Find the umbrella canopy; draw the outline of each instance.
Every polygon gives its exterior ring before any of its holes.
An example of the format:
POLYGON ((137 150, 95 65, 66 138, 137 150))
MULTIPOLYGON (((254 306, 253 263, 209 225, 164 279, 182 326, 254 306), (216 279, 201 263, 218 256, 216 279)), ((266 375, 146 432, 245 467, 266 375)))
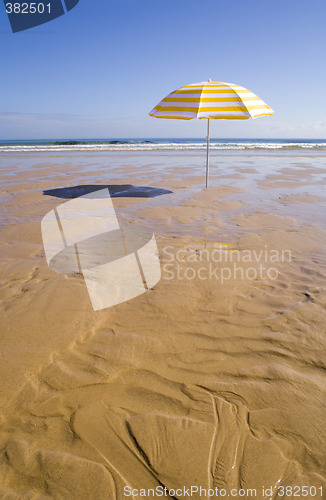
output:
POLYGON ((149 115, 156 118, 189 120, 194 118, 203 119, 207 119, 207 147, 206 170, 206 188, 208 184, 208 165, 209 143, 209 119, 244 119, 254 118, 265 115, 273 115, 273 110, 252 92, 241 86, 234 84, 222 82, 214 82, 210 81, 197 83, 184 86, 168 95, 153 108, 149 115))

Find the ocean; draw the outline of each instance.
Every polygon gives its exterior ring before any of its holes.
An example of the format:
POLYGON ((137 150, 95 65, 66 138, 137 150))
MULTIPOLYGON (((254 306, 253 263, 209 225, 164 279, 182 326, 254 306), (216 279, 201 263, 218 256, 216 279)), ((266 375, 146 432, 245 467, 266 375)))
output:
MULTIPOLYGON (((205 150, 206 146, 206 142, 203 138, 197 139, 171 138, 161 138, 129 139, 79 139, 21 140, 0 140, 0 152, 44 152, 75 151, 175 151, 195 151, 205 150)), ((326 139, 216 139, 212 138, 210 141, 210 151, 251 151, 255 150, 282 151, 298 150, 303 152, 316 151, 326 151, 326 139)))

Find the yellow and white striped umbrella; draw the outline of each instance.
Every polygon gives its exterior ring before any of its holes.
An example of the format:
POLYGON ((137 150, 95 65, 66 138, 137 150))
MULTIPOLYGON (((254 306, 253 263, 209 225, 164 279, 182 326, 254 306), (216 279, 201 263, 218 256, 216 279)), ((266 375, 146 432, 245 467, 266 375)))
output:
POLYGON ((209 141, 209 119, 247 119, 267 115, 271 115, 275 112, 258 97, 255 94, 241 86, 235 84, 220 82, 214 82, 210 81, 202 82, 184 86, 179 89, 172 92, 156 105, 148 115, 157 118, 190 120, 194 118, 207 119, 207 150, 206 173, 206 187, 208 182, 208 163, 209 141))
POLYGON ((224 119, 247 119, 265 115, 273 115, 273 110, 268 106, 258 97, 250 91, 241 86, 229 83, 207 81, 184 86, 179 89, 174 91, 167 96, 153 108, 149 115, 157 118, 180 119, 189 120, 193 118, 224 119))

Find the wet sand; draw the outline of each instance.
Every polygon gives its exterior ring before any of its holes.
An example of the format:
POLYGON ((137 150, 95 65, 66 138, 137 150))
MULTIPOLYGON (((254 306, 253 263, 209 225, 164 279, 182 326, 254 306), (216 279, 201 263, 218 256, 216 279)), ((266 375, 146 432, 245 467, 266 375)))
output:
MULTIPOLYGON (((0 372, 0 499, 117 500, 138 497, 125 492, 163 486, 170 490, 193 486, 223 489, 257 489, 256 498, 283 498, 282 494, 263 495, 263 488, 286 486, 314 487, 305 498, 326 498, 325 430, 326 424, 326 339, 325 334, 326 308, 326 156, 297 156, 293 154, 265 154, 211 155, 210 188, 204 189, 204 160, 202 155, 121 153, 63 154, 2 154, 0 158, 1 175, 0 210, 1 303, 0 372), (145 227, 155 232, 161 262, 162 278, 153 289, 136 298, 113 307, 94 312, 81 274, 56 274, 48 268, 44 255, 40 222, 47 212, 73 197, 108 185, 120 223, 145 227)), ((194 492, 192 499, 205 498, 194 492)), ((183 492, 174 498, 188 498, 183 492)), ((156 498, 148 493, 141 498, 156 498)), ((233 498, 250 498, 239 494, 233 498)))

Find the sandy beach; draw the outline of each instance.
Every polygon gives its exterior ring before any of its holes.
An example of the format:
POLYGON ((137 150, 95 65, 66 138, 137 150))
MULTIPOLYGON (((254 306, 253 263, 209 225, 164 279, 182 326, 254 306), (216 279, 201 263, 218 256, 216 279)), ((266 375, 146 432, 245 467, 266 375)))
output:
MULTIPOLYGON (((166 487, 164 498, 187 499, 187 487, 215 491, 235 492, 233 498, 249 498, 248 489, 256 490, 256 499, 284 499, 286 487, 308 492, 305 498, 326 498, 325 430, 326 426, 326 324, 326 155, 317 151, 301 153, 295 151, 211 152, 210 186, 204 190, 204 163, 203 152, 101 152, 1 153, 0 230, 1 319, 0 354, 0 499, 118 500, 157 497, 147 490, 166 487), (144 227, 154 232, 159 250, 162 276, 157 286, 142 295, 110 308, 94 311, 81 273, 57 274, 47 266, 42 241, 41 220, 46 213, 70 199, 103 188, 109 189, 119 222, 132 227, 144 227)), ((192 499, 206 498, 194 490, 192 499)))

